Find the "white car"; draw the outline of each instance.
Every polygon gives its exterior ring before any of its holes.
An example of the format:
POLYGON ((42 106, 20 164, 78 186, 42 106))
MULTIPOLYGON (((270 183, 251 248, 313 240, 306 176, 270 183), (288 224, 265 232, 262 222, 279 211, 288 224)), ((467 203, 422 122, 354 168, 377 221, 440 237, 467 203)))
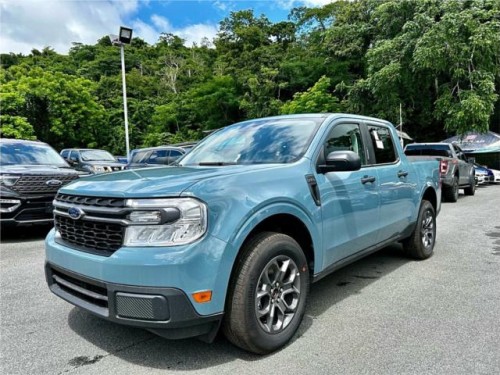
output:
POLYGON ((490 177, 490 183, 500 183, 500 171, 498 170, 493 169, 489 168, 493 173, 493 177, 490 177))

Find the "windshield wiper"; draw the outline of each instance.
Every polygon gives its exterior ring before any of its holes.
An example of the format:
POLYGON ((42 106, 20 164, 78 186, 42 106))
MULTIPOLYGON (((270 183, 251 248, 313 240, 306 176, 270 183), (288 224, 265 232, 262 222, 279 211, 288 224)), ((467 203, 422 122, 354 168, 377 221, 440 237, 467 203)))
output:
POLYGON ((237 165, 237 163, 235 162, 201 162, 197 164, 200 166, 224 166, 233 165, 237 165))

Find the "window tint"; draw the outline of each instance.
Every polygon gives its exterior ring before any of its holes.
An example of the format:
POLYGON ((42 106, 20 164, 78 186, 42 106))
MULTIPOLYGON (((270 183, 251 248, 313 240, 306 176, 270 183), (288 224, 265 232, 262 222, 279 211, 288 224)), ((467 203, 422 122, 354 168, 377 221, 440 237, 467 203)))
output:
POLYGON ((151 154, 147 162, 149 164, 168 164, 168 160, 169 150, 156 150, 151 153, 151 154))
POLYGON ((392 163, 397 160, 396 156, 395 149, 389 129, 385 127, 372 125, 368 125, 369 134, 372 141, 373 146, 375 154, 376 162, 377 164, 392 163))
POLYGON ((330 153, 336 151, 352 151, 358 154, 361 160, 362 165, 366 165, 365 148, 363 145, 359 124, 337 124, 332 130, 325 144, 325 158, 330 153))
POLYGON ((170 153, 170 157, 174 159, 178 158, 178 157, 182 156, 182 153, 180 151, 176 150, 171 150, 170 153))
POLYGON ((61 155, 63 158, 67 158, 69 153, 69 150, 63 150, 61 153, 61 155))

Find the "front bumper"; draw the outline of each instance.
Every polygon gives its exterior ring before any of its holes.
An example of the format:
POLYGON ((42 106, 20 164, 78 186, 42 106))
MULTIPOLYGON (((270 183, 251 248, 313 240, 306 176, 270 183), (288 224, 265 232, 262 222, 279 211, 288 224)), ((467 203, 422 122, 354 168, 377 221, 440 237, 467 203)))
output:
POLYGON ((46 279, 51 291, 59 297, 104 319, 121 324, 144 328, 164 337, 172 339, 178 339, 197 336, 202 337, 209 341, 213 340, 218 330, 222 317, 222 313, 205 316, 198 315, 184 292, 175 288, 140 287, 102 282, 64 269, 47 262, 45 266, 46 279))
POLYGON ((232 263, 227 258, 232 253, 232 249, 227 243, 209 235, 193 244, 174 247, 121 247, 108 256, 99 255, 79 250, 61 241, 54 229, 46 237, 46 269, 47 281, 52 292, 67 301, 105 319, 119 323, 148 329, 165 337, 176 338, 205 335, 210 335, 218 325, 223 314, 227 287, 232 263), (207 290, 213 291, 211 302, 197 303, 193 297, 193 293, 207 290))
POLYGON ((12 212, 1 212, 0 223, 3 225, 11 225, 15 226, 39 224, 53 224, 53 207, 52 202, 54 198, 54 194, 49 196, 23 197, 16 196, 12 197, 8 196, 0 196, 3 199, 12 199, 19 200, 20 202, 19 206, 15 208, 12 212))

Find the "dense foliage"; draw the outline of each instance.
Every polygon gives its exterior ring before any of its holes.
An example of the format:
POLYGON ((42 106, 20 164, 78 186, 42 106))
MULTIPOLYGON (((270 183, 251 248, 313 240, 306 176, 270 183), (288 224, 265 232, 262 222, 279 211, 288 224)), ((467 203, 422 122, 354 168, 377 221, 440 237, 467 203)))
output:
MULTIPOLYGON (((320 8, 295 8, 286 22, 273 23, 263 15, 257 17, 251 10, 235 12, 221 22, 216 39, 186 48, 182 39, 172 34, 162 34, 156 44, 150 45, 137 37, 126 49, 127 90, 131 148, 199 139, 208 131, 243 119, 288 113, 321 112, 347 112, 382 117, 398 125, 402 114, 404 129, 418 140, 439 140, 450 134, 462 134, 469 130, 500 130, 500 102, 497 91, 500 86, 500 2, 496 0, 361 0, 335 2, 320 8)), ((106 36, 93 45, 74 43, 68 55, 61 55, 48 48, 32 51, 30 55, 2 54, 0 75, 1 137, 38 138, 57 147, 101 147, 117 154, 124 154, 124 130, 120 54, 106 36)))

